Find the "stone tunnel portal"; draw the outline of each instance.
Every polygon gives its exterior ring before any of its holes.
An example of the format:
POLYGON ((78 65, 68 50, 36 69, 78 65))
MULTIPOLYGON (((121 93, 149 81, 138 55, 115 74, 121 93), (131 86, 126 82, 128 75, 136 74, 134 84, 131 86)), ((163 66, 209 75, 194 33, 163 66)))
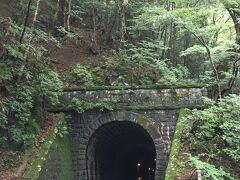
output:
POLYGON ((151 137, 147 131, 142 127, 134 122, 124 121, 115 121, 103 125, 97 129, 90 139, 87 149, 87 167, 88 180, 154 180, 156 165, 156 152, 154 143, 151 137))

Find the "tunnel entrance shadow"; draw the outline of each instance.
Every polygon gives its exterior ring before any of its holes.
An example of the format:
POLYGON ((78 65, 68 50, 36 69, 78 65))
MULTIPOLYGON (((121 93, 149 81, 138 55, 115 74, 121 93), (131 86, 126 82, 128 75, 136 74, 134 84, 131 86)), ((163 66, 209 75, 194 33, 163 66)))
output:
POLYGON ((156 165, 156 152, 154 143, 151 137, 147 131, 141 126, 133 122, 125 121, 115 121, 103 125, 97 129, 90 139, 88 144, 86 157, 87 159, 87 176, 88 180, 154 180, 156 165))

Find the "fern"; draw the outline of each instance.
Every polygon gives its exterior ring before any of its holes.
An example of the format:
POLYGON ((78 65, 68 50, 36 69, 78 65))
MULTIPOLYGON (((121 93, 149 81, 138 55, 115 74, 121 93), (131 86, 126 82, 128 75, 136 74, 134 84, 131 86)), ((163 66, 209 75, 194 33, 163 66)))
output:
POLYGON ((190 156, 188 158, 188 162, 190 166, 196 169, 197 169, 203 170, 203 175, 204 179, 219 180, 237 180, 237 179, 231 176, 230 173, 227 172, 220 167, 220 168, 215 167, 215 166, 205 162, 201 161, 198 157, 190 156))

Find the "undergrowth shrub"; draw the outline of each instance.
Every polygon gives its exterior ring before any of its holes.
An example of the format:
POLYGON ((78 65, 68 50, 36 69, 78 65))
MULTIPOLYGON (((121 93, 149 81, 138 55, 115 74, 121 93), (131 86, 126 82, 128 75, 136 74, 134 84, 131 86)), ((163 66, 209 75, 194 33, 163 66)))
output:
POLYGON ((63 85, 63 84, 57 72, 50 70, 46 72, 39 75, 40 85, 40 93, 38 90, 38 95, 41 95, 41 97, 47 97, 52 105, 55 105, 59 103, 59 98, 62 93, 63 85))
MULTIPOLYGON (((61 94, 62 87, 62 83, 57 73, 54 68, 51 60, 48 55, 48 50, 43 47, 41 42, 50 42, 57 43, 58 41, 49 34, 37 29, 32 29, 26 28, 25 36, 22 42, 19 42, 22 30, 22 27, 14 24, 10 19, 6 21, 7 24, 5 32, 0 32, 0 46, 3 50, 0 57, 0 91, 1 89, 0 98, 0 147, 8 148, 9 147, 24 150, 35 142, 37 136, 41 126, 42 120, 39 112, 43 101, 48 99, 53 104, 57 104, 59 95, 61 94)), ((2 25, 0 19, 0 26, 2 25)))
POLYGON ((188 159, 188 164, 192 167, 196 169, 202 170, 203 174, 203 178, 205 179, 218 180, 236 180, 235 178, 230 175, 230 173, 226 172, 222 167, 218 168, 213 165, 206 162, 201 161, 198 157, 193 156, 189 156, 188 159))
POLYGON ((89 87, 106 85, 106 77, 103 70, 102 71, 101 67, 92 67, 88 65, 83 65, 77 64, 72 70, 69 74, 66 74, 65 78, 67 82, 71 85, 73 85, 81 87, 89 87))
POLYGON ((70 77, 69 78, 70 82, 75 84, 78 85, 85 87, 90 87, 94 85, 93 81, 93 77, 89 66, 82 66, 78 64, 70 73, 70 77))
POLYGON ((210 157, 227 156, 232 159, 238 161, 240 160, 240 118, 240 96, 235 95, 231 95, 222 99, 217 102, 209 99, 205 99, 205 102, 208 108, 201 110, 193 110, 192 113, 187 116, 186 121, 189 128, 188 137, 189 135, 191 148, 198 152, 205 153, 210 157))
POLYGON ((85 100, 77 98, 73 98, 71 102, 71 106, 76 112, 81 113, 85 112, 85 111, 93 109, 103 111, 112 111, 113 109, 113 105, 109 100, 104 98, 102 99, 100 99, 96 102, 88 102, 85 100))
POLYGON ((115 85, 143 85, 156 84, 169 83, 173 83, 188 77, 188 70, 180 65, 176 67, 171 67, 168 59, 160 59, 160 55, 157 50, 158 44, 154 42, 143 41, 136 45, 131 44, 127 44, 110 58, 107 59, 107 75, 110 80, 110 84, 115 85))
MULTIPOLYGON (((225 97, 216 101, 206 98, 204 100, 206 108, 202 110, 193 110, 189 112, 185 119, 185 132, 183 136, 186 143, 187 141, 190 148, 190 153, 201 158, 201 160, 212 162, 216 162, 213 164, 222 164, 226 170, 229 168, 224 160, 231 162, 234 165, 238 166, 240 161, 240 96, 236 95, 230 95, 227 97, 225 97)), ((191 157, 190 160, 194 167, 202 169, 206 171, 206 178, 215 179, 235 179, 230 177, 230 175, 221 169, 217 169, 211 165, 201 161, 197 158, 191 157)))

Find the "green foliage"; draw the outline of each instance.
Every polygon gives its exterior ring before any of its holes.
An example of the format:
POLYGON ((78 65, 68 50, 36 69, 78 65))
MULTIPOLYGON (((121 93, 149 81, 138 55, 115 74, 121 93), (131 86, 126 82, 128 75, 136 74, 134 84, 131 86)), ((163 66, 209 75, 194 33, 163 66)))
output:
POLYGON ((172 62, 183 64, 188 68, 191 74, 191 77, 195 77, 204 83, 213 84, 219 83, 226 84, 230 77, 225 75, 232 66, 233 62, 237 60, 239 56, 232 53, 236 52, 227 42, 233 43, 234 39, 230 32, 231 27, 233 27, 233 21, 230 17, 225 8, 228 7, 237 7, 237 2, 229 0, 223 1, 214 0, 212 1, 200 1, 196 2, 176 1, 168 3, 161 2, 152 4, 153 3, 147 3, 143 6, 137 8, 134 16, 132 25, 130 29, 134 39, 142 40, 143 39, 147 41, 154 39, 160 42, 161 46, 158 51, 159 51, 161 56, 168 59, 172 62), (214 64, 217 67, 226 67, 224 68, 219 68, 218 71, 220 78, 224 80, 221 82, 215 82, 212 66, 209 61, 206 49, 203 43, 209 47, 214 64))
MULTIPOLYGON (((71 149, 71 140, 69 135, 65 133, 64 134, 61 138, 58 134, 56 137, 55 137, 51 135, 50 136, 44 144, 43 146, 44 148, 41 147, 41 150, 36 152, 33 157, 32 153, 31 155, 32 159, 32 165, 29 165, 25 175, 25 179, 31 178, 29 179, 33 180, 42 179, 46 179, 46 177, 54 177, 52 176, 58 177, 59 180, 70 179, 74 179, 73 161, 74 157, 72 154, 71 149), (53 142, 50 145, 49 142, 53 142), (48 170, 51 169, 51 171, 48 170), (41 170, 40 172, 38 171, 41 170)), ((65 126, 66 122, 63 117, 62 117, 59 123, 65 126)), ((55 133, 52 134, 56 135, 55 133)), ((59 125, 56 126, 59 127, 59 125)))
POLYGON ((69 133, 68 131, 68 127, 66 121, 62 121, 58 123, 54 130, 54 132, 58 137, 62 138, 69 133))
POLYGON ((70 86, 76 86, 84 88, 90 88, 94 86, 100 86, 107 85, 105 72, 99 67, 94 67, 87 65, 83 65, 77 64, 71 71, 71 72, 65 75, 65 79, 70 86))
POLYGON ((8 122, 7 115, 9 111, 8 102, 8 100, 1 98, 0 101, 0 127, 2 128, 6 128, 6 126, 8 122))
POLYGON ((186 114, 186 109, 182 108, 179 113, 178 121, 176 125, 175 131, 172 143, 171 148, 168 164, 165 177, 165 180, 170 180, 175 179, 175 178, 181 171, 181 167, 179 162, 178 161, 178 156, 180 151, 181 145, 181 138, 182 134, 184 131, 184 117, 186 114))
POLYGON ((104 98, 99 100, 95 103, 93 104, 95 105, 91 105, 93 106, 88 109, 97 109, 101 111, 111 111, 115 108, 113 108, 113 104, 110 102, 108 101, 110 100, 104 98))
POLYGON ((39 93, 43 96, 47 97, 50 101, 51 104, 55 105, 59 103, 59 97, 60 97, 63 86, 62 81, 61 81, 59 76, 57 72, 50 70, 48 70, 44 75, 44 73, 40 75, 39 74, 40 84, 41 91, 39 93))
POLYGON ((236 180, 235 178, 230 175, 231 174, 223 170, 223 168, 218 168, 213 165, 210 164, 202 161, 197 157, 191 156, 189 156, 188 161, 189 165, 194 168, 197 169, 202 170, 203 172, 203 177, 204 179, 219 180, 236 180))
POLYGON ((0 82, 2 82, 2 81, 11 79, 12 75, 10 68, 11 67, 9 67, 5 64, 4 63, 0 63, 0 70, 1 68, 0 75, 0 82))
POLYGON ((180 56, 187 56, 197 54, 206 54, 206 48, 202 46, 198 45, 195 45, 185 50, 180 53, 180 56))
POLYGON ((85 102, 84 102, 81 100, 77 98, 73 98, 71 101, 71 105, 74 110, 75 111, 79 113, 83 113, 85 111, 85 107, 83 106, 85 106, 85 102))
POLYGON ((207 99, 206 103, 210 106, 203 110, 195 110, 186 117, 186 127, 188 127, 187 135, 188 135, 190 142, 190 146, 194 154, 200 154, 211 159, 217 159, 221 157, 226 157, 236 162, 240 162, 240 128, 239 124, 240 110, 240 96, 235 95, 231 95, 222 99, 217 102, 207 99))
MULTIPOLYGON (((181 0, 167 3, 163 1, 154 2, 144 1, 109 1, 105 2, 101 1, 89 1, 77 0, 73 6, 72 15, 80 20, 82 25, 98 30, 103 33, 98 37, 117 48, 113 57, 108 57, 107 70, 103 73, 102 84, 106 85, 149 85, 159 83, 174 83, 188 77, 195 78, 207 84, 214 84, 219 83, 226 85, 233 75, 230 69, 238 56, 234 51, 230 44, 233 43, 234 33, 232 32, 233 22, 230 16, 226 11, 226 7, 236 7, 237 1, 224 0, 224 1, 215 0, 207 1, 185 1, 181 0), (217 68, 220 78, 224 81, 216 82, 208 56, 206 54, 206 49, 194 34, 198 36, 210 49, 213 61, 217 68), (125 42, 120 42, 119 34, 125 22, 126 30, 124 38, 125 42), (125 43, 125 47, 120 46, 125 43), (120 13, 124 8, 124 12, 120 13), (190 72, 192 76, 188 76, 190 72)), ((93 86, 92 82, 94 78, 90 68, 82 68, 81 72, 86 75, 87 80, 86 82, 80 73, 80 78, 70 77, 70 84, 76 85, 77 84, 83 87, 89 87, 93 86)))
POLYGON ((71 106, 76 112, 81 113, 85 112, 85 111, 94 109, 102 111, 111 111, 115 108, 113 108, 113 104, 107 99, 100 99, 96 102, 95 103, 87 102, 87 101, 76 98, 73 98, 71 102, 71 106))
POLYGON ((14 95, 18 96, 17 99, 14 100, 9 103, 10 110, 13 114, 16 117, 23 122, 27 122, 31 114, 30 111, 33 106, 33 91, 32 87, 28 86, 16 86, 14 90, 14 95))
POLYGON ((86 66, 82 66, 78 64, 72 71, 71 73, 70 71, 69 81, 70 83, 75 84, 79 86, 86 87, 90 87, 94 85, 93 80, 93 76, 90 70, 90 67, 86 66))
POLYGON ((39 178, 39 174, 45 161, 49 151, 58 136, 60 139, 60 136, 67 133, 64 127, 66 123, 64 117, 64 116, 61 112, 59 121, 54 124, 49 131, 49 133, 42 145, 41 144, 40 148, 33 147, 25 156, 27 157, 25 157, 29 162, 29 163, 26 168, 26 171, 24 175, 26 179, 30 178, 31 179, 36 180, 39 178), (60 133, 59 135, 58 133, 58 129, 62 129, 63 127, 63 131, 59 131, 60 133))
POLYGON ((58 103, 58 98, 61 92, 62 87, 62 83, 58 75, 55 71, 47 54, 47 50, 38 42, 52 42, 57 44, 57 40, 47 33, 46 33, 41 30, 33 29, 31 30, 27 27, 24 41, 20 44, 19 40, 22 29, 17 25, 13 23, 10 21, 4 21, 3 27, 6 33, 1 33, 0 38, 3 40, 0 45, 3 49, 0 60, 0 79, 1 87, 3 90, 0 95, 0 146, 5 147, 11 145, 16 148, 25 149, 34 143, 41 125, 41 119, 36 116, 39 110, 35 110, 41 106, 39 105, 44 99, 48 98, 52 104, 58 103))
POLYGON ((16 96, 17 98, 18 99, 13 99, 9 101, 5 104, 5 108, 8 108, 8 111, 5 111, 4 116, 5 121, 1 121, 1 136, 5 141, 7 140, 12 143, 18 146, 25 148, 30 145, 34 142, 36 136, 36 132, 38 132, 39 126, 40 125, 36 125, 36 120, 31 117, 31 110, 33 107, 33 99, 32 88, 29 86, 16 86, 12 92, 12 97, 16 96), (13 119, 17 119, 17 121, 9 121, 9 118, 13 119))
POLYGON ((178 67, 171 67, 167 59, 159 59, 160 54, 155 50, 162 47, 157 42, 153 42, 143 41, 137 45, 130 44, 126 44, 124 48, 120 50, 120 52, 115 54, 112 58, 108 59, 107 64, 107 70, 108 76, 110 80, 110 84, 115 85, 148 85, 160 83, 172 83, 183 79, 188 77, 188 73, 187 69, 179 65, 178 67))

